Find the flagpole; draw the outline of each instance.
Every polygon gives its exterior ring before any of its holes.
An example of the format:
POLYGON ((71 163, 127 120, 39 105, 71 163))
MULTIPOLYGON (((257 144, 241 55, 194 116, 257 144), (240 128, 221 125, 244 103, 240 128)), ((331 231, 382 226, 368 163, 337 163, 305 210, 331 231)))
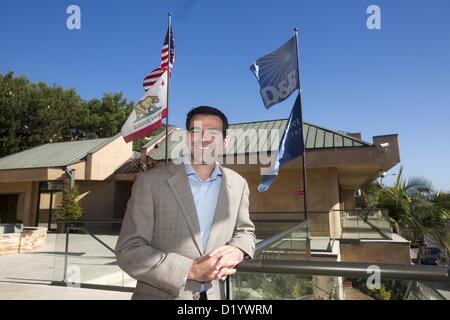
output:
POLYGON ((167 76, 167 99, 166 114, 165 147, 165 163, 167 166, 168 162, 168 152, 169 146, 168 137, 169 115, 169 95, 170 77, 170 73, 171 51, 171 14, 169 11, 168 16, 168 55, 167 76))
MULTIPOLYGON (((303 142, 304 146, 304 150, 302 158, 303 180, 304 211, 305 221, 309 220, 308 219, 307 196, 307 187, 306 164, 306 146, 305 142, 303 142)), ((298 28, 294 29, 296 41, 297 66, 297 77, 299 82, 298 84, 299 104, 301 125, 303 126, 302 103, 302 94, 300 82, 300 65, 299 61, 298 28)))

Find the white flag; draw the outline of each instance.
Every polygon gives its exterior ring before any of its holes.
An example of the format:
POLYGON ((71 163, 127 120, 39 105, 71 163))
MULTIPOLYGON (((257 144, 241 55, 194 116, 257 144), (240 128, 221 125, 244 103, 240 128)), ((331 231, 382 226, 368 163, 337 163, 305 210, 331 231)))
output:
POLYGON ((161 127, 163 118, 167 117, 167 71, 165 71, 157 81, 153 85, 149 87, 142 99, 138 102, 120 131, 126 142, 128 142, 136 140, 146 136, 153 131, 161 127))

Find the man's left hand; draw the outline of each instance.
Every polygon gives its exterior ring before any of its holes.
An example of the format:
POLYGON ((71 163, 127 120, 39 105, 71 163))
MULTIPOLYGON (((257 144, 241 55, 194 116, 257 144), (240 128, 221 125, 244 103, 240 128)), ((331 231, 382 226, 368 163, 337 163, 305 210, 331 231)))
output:
POLYGON ((228 272, 230 268, 232 269, 242 261, 244 257, 244 254, 242 250, 236 247, 229 245, 225 245, 214 250, 207 255, 211 258, 214 257, 218 259, 216 264, 214 265, 215 270, 218 274, 217 278, 222 279, 220 280, 225 280, 228 272))

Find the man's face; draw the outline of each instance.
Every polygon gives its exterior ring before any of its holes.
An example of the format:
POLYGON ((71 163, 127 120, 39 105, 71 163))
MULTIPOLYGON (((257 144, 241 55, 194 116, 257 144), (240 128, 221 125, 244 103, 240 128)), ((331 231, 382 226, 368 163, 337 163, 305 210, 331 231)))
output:
POLYGON ((192 161, 196 164, 214 164, 220 155, 222 155, 223 151, 226 147, 227 142, 223 135, 223 123, 220 117, 213 115, 205 115, 199 114, 192 117, 189 127, 189 143, 192 161))

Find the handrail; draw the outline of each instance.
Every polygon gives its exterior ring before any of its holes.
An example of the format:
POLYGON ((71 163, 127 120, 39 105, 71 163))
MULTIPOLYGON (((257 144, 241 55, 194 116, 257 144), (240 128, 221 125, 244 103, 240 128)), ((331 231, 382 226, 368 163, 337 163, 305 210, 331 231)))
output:
MULTIPOLYGON (((360 212, 368 210, 371 211, 380 210, 385 211, 389 211, 388 209, 384 208, 371 208, 369 209, 365 208, 361 208, 359 209, 341 209, 319 210, 308 210, 308 213, 330 213, 330 211, 345 212, 360 212)), ((272 213, 281 214, 302 214, 305 212, 303 211, 251 211, 250 214, 274 214, 272 213)))
POLYGON ((437 282, 443 282, 450 281, 450 269, 446 267, 442 266, 414 265, 386 264, 344 262, 326 261, 272 260, 252 260, 246 259, 236 267, 238 271, 243 272, 274 273, 300 274, 334 276, 342 276, 352 278, 367 278, 371 276, 375 267, 379 268, 381 278, 387 279, 424 281, 437 282))
MULTIPOLYGON (((255 254, 263 250, 271 245, 276 242, 280 240, 286 236, 302 228, 303 227, 307 227, 308 221, 303 221, 303 222, 292 227, 286 230, 272 236, 256 244, 255 249, 255 254)), ((228 277, 227 276, 225 286, 226 284, 226 295, 228 301, 230 298, 230 277, 228 277)), ((251 260, 244 260, 241 264, 237 266, 238 271, 239 270, 239 266, 246 262, 251 260)))
POLYGON ((98 220, 66 220, 62 219, 64 220, 56 220, 56 223, 59 224, 64 224, 62 225, 71 224, 90 223, 116 223, 120 224, 124 221, 122 219, 98 220))
POLYGON ((256 244, 255 252, 257 252, 261 251, 265 249, 269 246, 285 237, 286 236, 304 227, 307 227, 307 221, 305 221, 292 227, 286 230, 272 236, 256 244))
MULTIPOLYGON (((258 259, 244 259, 240 264, 236 266, 237 271, 242 272, 275 273, 302 274, 312 275, 339 276, 358 278, 369 278, 373 273, 374 267, 377 267, 380 272, 380 277, 385 279, 406 280, 411 280, 437 282, 443 282, 450 281, 450 268, 438 266, 412 265, 383 264, 367 263, 342 262, 328 261, 274 260, 258 259)), ((260 242, 256 246, 256 252, 263 250, 275 242, 307 225, 308 221, 304 222, 288 229, 260 242)), ((230 276, 226 280, 226 292, 227 300, 230 299, 230 276)))
MULTIPOLYGON (((65 249, 64 270, 64 275, 63 282, 66 282, 67 278, 68 255, 69 243, 69 239, 70 231, 73 230, 79 230, 84 232, 89 235, 105 247, 114 254, 115 254, 115 250, 91 232, 85 228, 84 227, 76 226, 72 226, 68 225, 70 226, 66 226, 65 230, 66 236, 65 249)), ((68 222, 70 221, 65 221, 65 224, 75 223, 79 223, 81 221, 74 220, 76 221, 68 222)))
POLYGON ((98 238, 98 237, 88 230, 82 227, 68 227, 68 229, 73 230, 80 230, 84 232, 89 235, 96 240, 110 251, 115 254, 115 250, 105 243, 105 242, 98 238))
POLYGON ((384 211, 389 211, 388 209, 384 208, 361 208, 359 209, 333 209, 330 211, 341 212, 356 212, 375 211, 379 210, 384 211))

